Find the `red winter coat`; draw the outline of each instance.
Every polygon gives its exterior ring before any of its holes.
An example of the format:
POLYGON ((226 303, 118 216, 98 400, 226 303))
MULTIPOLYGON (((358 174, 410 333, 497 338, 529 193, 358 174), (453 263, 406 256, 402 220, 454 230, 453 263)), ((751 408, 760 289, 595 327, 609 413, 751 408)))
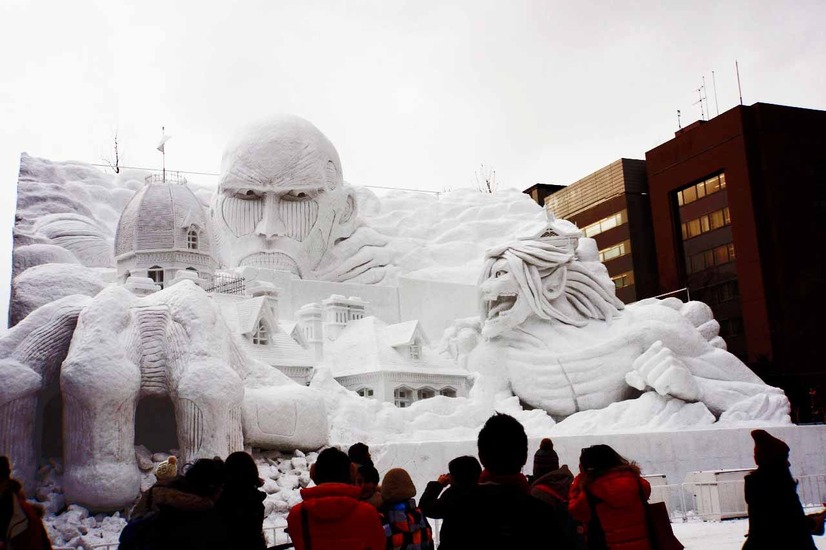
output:
POLYGON ((288 531, 296 550, 304 550, 305 546, 302 519, 302 510, 306 509, 312 550, 384 550, 386 542, 385 535, 378 512, 372 505, 358 500, 361 490, 358 486, 339 483, 326 483, 300 491, 304 502, 295 505, 290 511, 287 519, 288 531))
MULTIPOLYGON (((640 483, 646 500, 649 498, 651 490, 648 482, 640 477, 636 470, 627 466, 622 466, 607 472, 596 479, 589 485, 588 490, 596 502, 596 513, 605 533, 605 538, 610 550, 651 550, 646 516, 643 502, 640 496, 640 483)), ((587 524, 593 518, 586 493, 582 488, 582 473, 575 478, 570 490, 569 511, 574 519, 587 524)))

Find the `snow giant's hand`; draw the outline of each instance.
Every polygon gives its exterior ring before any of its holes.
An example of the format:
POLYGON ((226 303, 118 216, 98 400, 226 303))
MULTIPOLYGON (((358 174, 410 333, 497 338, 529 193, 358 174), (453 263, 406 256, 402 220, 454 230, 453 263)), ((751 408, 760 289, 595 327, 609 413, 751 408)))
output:
POLYGON ((687 402, 695 402, 701 399, 701 390, 696 379, 684 362, 660 341, 656 341, 649 349, 635 360, 632 366, 632 370, 625 375, 626 383, 642 392, 647 388, 652 388, 659 394, 664 396, 669 395, 687 402))

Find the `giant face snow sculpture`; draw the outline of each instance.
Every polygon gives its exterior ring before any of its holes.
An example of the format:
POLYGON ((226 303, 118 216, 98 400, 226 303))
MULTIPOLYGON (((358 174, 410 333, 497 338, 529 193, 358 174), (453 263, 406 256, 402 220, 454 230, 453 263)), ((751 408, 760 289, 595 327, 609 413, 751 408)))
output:
POLYGON ((542 235, 490 249, 480 283, 481 313, 481 335, 486 339, 467 356, 468 367, 487 374, 507 377, 515 394, 523 401, 560 419, 584 410, 601 409, 615 402, 638 396, 640 391, 651 391, 689 403, 700 402, 719 418, 776 420, 785 418, 790 405, 781 390, 766 385, 734 355, 728 353, 710 309, 703 303, 650 299, 625 307, 614 295, 613 285, 604 266, 598 262, 594 240, 583 238, 575 226, 563 220, 554 220, 542 235))
MULTIPOLYGON (((252 266, 290 272, 301 278, 314 279, 347 280, 362 274, 368 269, 386 264, 373 256, 372 263, 361 261, 361 268, 354 272, 348 267, 342 270, 338 265, 346 256, 333 259, 332 247, 351 238, 358 227, 355 194, 343 181, 339 156, 332 144, 321 132, 306 120, 293 116, 280 116, 252 126, 239 134, 225 148, 219 185, 210 207, 216 233, 218 254, 225 265, 232 267, 252 266)), ((363 252, 362 246, 382 247, 385 243, 373 233, 371 243, 362 238, 354 240, 347 256, 363 252)))

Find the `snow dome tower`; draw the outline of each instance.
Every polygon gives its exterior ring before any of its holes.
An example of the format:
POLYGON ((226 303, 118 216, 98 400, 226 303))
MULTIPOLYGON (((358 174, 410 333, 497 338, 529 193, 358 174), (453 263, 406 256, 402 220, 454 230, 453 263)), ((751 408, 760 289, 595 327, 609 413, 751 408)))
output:
POLYGON ((115 256, 119 280, 124 283, 129 277, 148 278, 161 288, 170 283, 180 270, 188 271, 201 280, 211 280, 217 266, 213 251, 213 240, 205 209, 183 179, 175 181, 160 181, 150 176, 145 186, 137 192, 125 208, 120 218, 115 238, 115 256))

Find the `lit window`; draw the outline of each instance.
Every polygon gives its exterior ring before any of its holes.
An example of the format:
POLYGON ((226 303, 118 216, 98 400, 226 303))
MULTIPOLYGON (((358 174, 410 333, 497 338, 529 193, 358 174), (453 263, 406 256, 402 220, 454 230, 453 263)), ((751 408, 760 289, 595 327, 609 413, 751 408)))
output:
POLYGON ((714 211, 710 213, 688 221, 681 224, 681 231, 684 240, 718 229, 727 225, 730 225, 731 221, 728 207, 714 211))
POLYGON ((435 390, 431 388, 423 388, 418 390, 418 399, 420 400, 432 398, 436 395, 435 390))
POLYGON ((402 387, 394 390, 394 402, 397 407, 401 408, 405 408, 409 406, 412 402, 412 390, 406 387, 402 387))
POLYGON ((600 261, 604 262, 630 253, 630 241, 626 240, 616 245, 604 249, 599 252, 600 261))
POLYGON ((198 249, 198 235, 197 231, 193 230, 189 230, 187 233, 187 249, 198 249))
POLYGON ((614 281, 616 288, 623 288, 634 284, 634 276, 632 271, 629 271, 616 276, 613 276, 612 279, 614 281))
POLYGON ((269 335, 267 327, 263 320, 259 320, 258 324, 252 336, 252 340, 253 344, 260 345, 269 345, 269 335))
POLYGON ((718 176, 713 176, 701 182, 697 183, 677 192, 677 199, 679 207, 691 203, 699 199, 725 188, 725 177, 723 173, 718 176))
POLYGON ((456 390, 452 388, 448 387, 441 390, 440 390, 439 394, 446 397, 455 398, 456 396, 456 390))
POLYGON ((362 397, 371 398, 374 396, 374 392, 372 388, 362 388, 358 390, 357 389, 357 394, 362 397))
POLYGON ((623 210, 587 226, 582 229, 583 232, 586 237, 592 237, 599 234, 621 225, 627 222, 627 210, 623 210))
POLYGON ((162 267, 158 266, 153 266, 148 269, 148 277, 154 282, 162 288, 164 287, 164 271, 162 267))

